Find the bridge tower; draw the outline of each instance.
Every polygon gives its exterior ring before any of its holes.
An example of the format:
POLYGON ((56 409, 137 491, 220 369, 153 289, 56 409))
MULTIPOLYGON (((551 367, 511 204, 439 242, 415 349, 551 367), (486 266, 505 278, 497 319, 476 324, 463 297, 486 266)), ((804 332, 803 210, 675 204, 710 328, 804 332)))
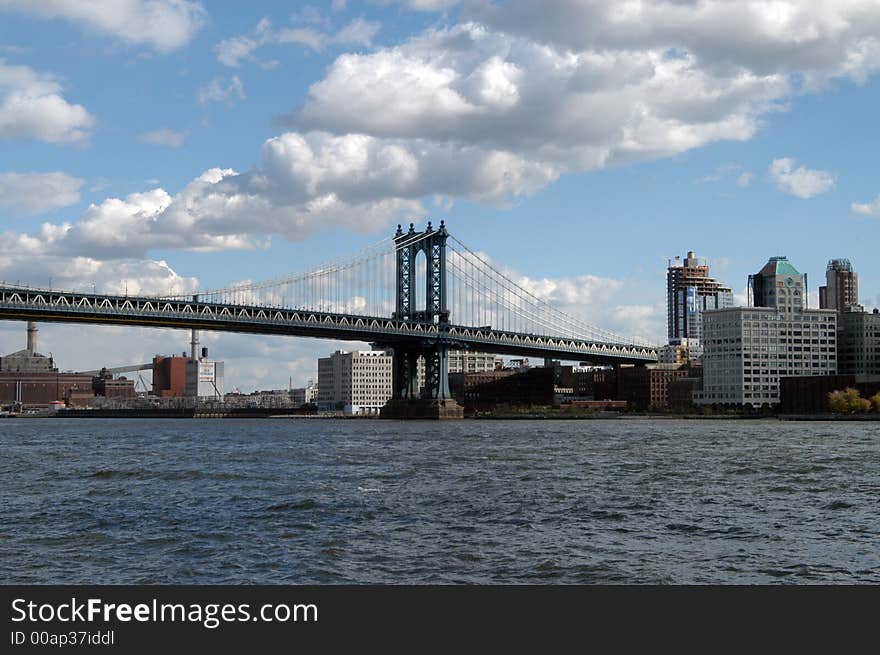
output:
POLYGON ((390 418, 429 418, 433 419, 462 418, 464 409, 451 397, 448 381, 448 345, 445 340, 449 322, 449 312, 446 300, 446 242, 449 235, 442 220, 438 229, 434 229, 430 221, 423 233, 416 232, 413 223, 405 233, 399 224, 395 235, 396 251, 396 300, 394 318, 408 322, 419 323, 427 328, 436 327, 436 332, 427 333, 420 344, 390 344, 393 354, 393 397, 382 410, 382 416, 390 418), (419 307, 417 290, 419 283, 416 263, 419 253, 424 253, 426 259, 424 307, 419 307), (418 380, 418 362, 420 357, 424 360, 425 374, 424 385, 420 390, 418 380))

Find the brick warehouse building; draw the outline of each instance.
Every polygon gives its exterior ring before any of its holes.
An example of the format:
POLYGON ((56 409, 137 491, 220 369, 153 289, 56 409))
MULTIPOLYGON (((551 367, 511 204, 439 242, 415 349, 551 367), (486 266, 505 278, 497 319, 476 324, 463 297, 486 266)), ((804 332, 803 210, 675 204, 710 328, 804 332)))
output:
POLYGON ((155 356, 153 360, 153 395, 160 397, 184 397, 186 389, 186 365, 188 360, 185 354, 181 356, 155 356))
POLYGON ((73 373, 55 372, 0 372, 0 405, 10 405, 17 403, 28 405, 46 405, 54 401, 63 401, 72 395, 87 393, 94 396, 92 375, 84 375, 73 373))
POLYGON ((92 376, 73 373, 61 373, 54 365, 53 359, 37 352, 37 325, 28 321, 27 328, 27 348, 0 358, 0 404, 7 406, 15 404, 32 405, 46 405, 55 401, 64 401, 73 395, 93 395, 93 383, 92 376))
POLYGON ((661 410, 669 408, 669 386, 672 381, 687 377, 690 373, 684 366, 676 364, 649 364, 644 366, 621 366, 618 371, 618 399, 627 401, 633 408, 641 410, 661 410))
POLYGON ((832 392, 853 388, 857 390, 863 398, 869 398, 880 391, 880 378, 872 376, 859 376, 851 374, 838 374, 825 376, 801 376, 784 378, 780 380, 781 386, 779 412, 785 414, 801 414, 826 413, 830 411, 828 394, 832 392))

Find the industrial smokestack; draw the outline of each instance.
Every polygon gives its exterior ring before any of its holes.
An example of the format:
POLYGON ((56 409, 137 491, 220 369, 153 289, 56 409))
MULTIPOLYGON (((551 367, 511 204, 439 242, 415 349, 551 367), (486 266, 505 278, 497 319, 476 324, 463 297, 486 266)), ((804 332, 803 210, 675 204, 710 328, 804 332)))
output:
POLYGON ((198 359, 198 349, 199 341, 198 330, 194 329, 193 328, 191 336, 191 359, 195 361, 198 359))
POLYGON ((27 324, 27 349, 30 355, 32 355, 36 352, 37 344, 37 328, 35 322, 29 321, 27 324))

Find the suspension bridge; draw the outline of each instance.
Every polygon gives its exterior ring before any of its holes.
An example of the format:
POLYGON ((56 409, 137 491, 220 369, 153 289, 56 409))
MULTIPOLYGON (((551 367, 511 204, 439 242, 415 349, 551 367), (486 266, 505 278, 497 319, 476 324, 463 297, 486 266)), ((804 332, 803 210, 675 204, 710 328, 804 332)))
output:
POLYGON ((257 283, 248 281, 219 289, 137 296, 67 291, 0 283, 0 319, 179 328, 310 337, 367 342, 393 351, 393 397, 382 412, 384 416, 404 418, 439 418, 460 416, 461 409, 449 394, 447 356, 450 349, 590 362, 603 365, 640 364, 658 360, 655 346, 595 327, 558 309, 525 288, 488 257, 469 248, 449 234, 443 221, 436 229, 430 221, 423 231, 398 227, 396 234, 345 258, 323 264, 308 271, 257 283), (419 358, 424 361, 425 379, 421 387, 416 380, 419 358))

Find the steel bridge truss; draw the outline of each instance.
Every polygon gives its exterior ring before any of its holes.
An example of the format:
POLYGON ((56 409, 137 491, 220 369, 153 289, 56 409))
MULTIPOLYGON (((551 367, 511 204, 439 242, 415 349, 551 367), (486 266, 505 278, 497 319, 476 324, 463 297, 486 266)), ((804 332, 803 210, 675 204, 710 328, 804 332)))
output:
POLYGON ((194 328, 220 331, 301 336, 405 345, 427 348, 441 340, 448 348, 575 360, 587 360, 599 363, 633 363, 657 361, 656 349, 647 346, 618 344, 518 333, 450 324, 444 325, 418 320, 331 313, 295 309, 203 302, 198 300, 170 299, 61 291, 12 286, 0 286, 0 319, 123 325, 186 329, 194 328))

